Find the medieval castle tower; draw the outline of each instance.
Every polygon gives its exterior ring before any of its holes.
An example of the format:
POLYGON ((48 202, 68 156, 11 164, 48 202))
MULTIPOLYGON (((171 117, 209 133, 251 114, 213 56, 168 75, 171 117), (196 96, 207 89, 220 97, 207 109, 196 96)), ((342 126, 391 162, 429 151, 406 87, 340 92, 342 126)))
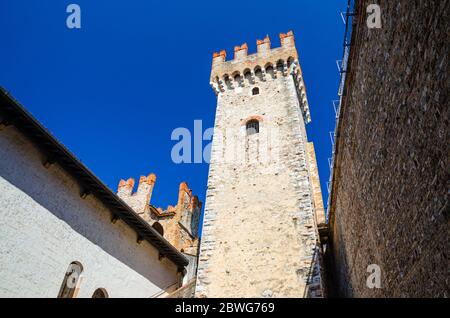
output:
POLYGON ((200 252, 196 290, 196 297, 319 297, 323 295, 321 268, 321 250, 319 227, 325 223, 323 205, 313 144, 307 141, 305 126, 310 120, 310 116, 303 78, 292 32, 280 35, 281 47, 271 49, 269 37, 257 41, 257 53, 248 55, 247 43, 234 48, 234 60, 226 61, 226 52, 214 53, 210 81, 217 96, 217 106, 200 252))

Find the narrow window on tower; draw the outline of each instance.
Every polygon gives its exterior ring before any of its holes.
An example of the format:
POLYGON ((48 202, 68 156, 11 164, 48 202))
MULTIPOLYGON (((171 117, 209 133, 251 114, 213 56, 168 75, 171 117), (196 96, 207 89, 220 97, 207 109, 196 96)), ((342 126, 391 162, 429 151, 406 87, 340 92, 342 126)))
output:
POLYGON ((293 57, 289 57, 287 61, 287 67, 289 68, 292 64, 294 62, 294 58, 293 57))
POLYGON ((246 123, 246 130, 247 136, 252 135, 258 133, 259 133, 259 122, 256 120, 252 119, 246 123))
POLYGON ((248 69, 244 70, 244 79, 246 79, 250 85, 251 84, 254 82, 252 76, 250 69, 246 68, 248 69))
POLYGON ((252 95, 258 95, 259 93, 259 89, 260 88, 256 87, 252 89, 252 95))
POLYGON ((271 63, 268 63, 265 68, 265 72, 270 75, 270 77, 274 79, 275 78, 275 74, 274 69, 271 63))
POLYGON ((284 72, 284 62, 283 60, 279 60, 276 65, 276 68, 278 72, 284 72))

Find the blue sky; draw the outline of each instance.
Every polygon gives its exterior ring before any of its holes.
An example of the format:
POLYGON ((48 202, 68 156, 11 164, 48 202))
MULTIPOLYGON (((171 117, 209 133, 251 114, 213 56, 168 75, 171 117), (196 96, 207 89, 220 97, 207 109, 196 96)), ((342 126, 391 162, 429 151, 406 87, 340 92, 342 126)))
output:
POLYGON ((171 148, 176 142, 170 138, 173 128, 184 127, 193 130, 194 120, 202 119, 204 129, 213 126, 216 98, 209 84, 209 74, 213 52, 225 49, 231 59, 234 46, 247 42, 250 54, 256 52, 256 39, 261 39, 267 34, 271 37, 272 47, 279 46, 278 33, 293 30, 306 85, 312 120, 307 129, 309 139, 315 143, 323 194, 325 202, 327 198, 326 183, 329 177, 328 159, 331 155, 330 131, 334 130, 334 112, 331 101, 336 98, 339 79, 336 62, 342 55, 343 24, 338 12, 345 10, 346 0, 209 1, 89 0, 0 0, 0 59, 2 63, 0 83, 106 184, 115 191, 120 178, 135 177, 153 172, 158 176, 151 203, 157 206, 176 204, 179 183, 185 180, 204 203, 208 170, 208 164, 174 164, 171 159, 171 148), (73 30, 66 28, 66 8, 71 2, 81 6, 81 30, 73 30))

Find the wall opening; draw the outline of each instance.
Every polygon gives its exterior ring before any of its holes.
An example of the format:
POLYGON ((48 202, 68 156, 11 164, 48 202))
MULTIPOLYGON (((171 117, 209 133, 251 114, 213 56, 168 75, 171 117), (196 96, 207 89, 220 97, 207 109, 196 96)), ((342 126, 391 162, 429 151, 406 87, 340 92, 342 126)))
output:
POLYGON ((287 61, 287 64, 288 68, 291 66, 294 61, 294 58, 293 57, 289 57, 287 61))
POLYGON ((258 95, 259 93, 259 89, 260 88, 256 87, 252 89, 252 95, 258 95))
POLYGON ((244 78, 249 82, 247 83, 252 84, 253 80, 252 82, 252 77, 250 69, 245 69, 243 75, 244 73, 244 78))
POLYGON ((234 78, 234 82, 235 81, 237 86, 241 86, 241 77, 239 73, 235 74, 233 78, 234 78))
POLYGON ((253 120, 249 120, 246 124, 246 130, 247 136, 253 135, 254 134, 259 133, 259 121, 255 119, 251 119, 253 120))
POLYGON ((154 222, 152 226, 161 236, 164 236, 164 230, 162 225, 158 222, 154 222))
POLYGON ((226 73, 223 77, 225 84, 228 89, 232 89, 232 83, 228 75, 226 73))
POLYGON ((70 264, 67 270, 62 283, 58 296, 58 298, 73 298, 77 295, 75 293, 79 282, 80 276, 83 270, 83 266, 79 262, 75 261, 70 264))
POLYGON ((106 290, 103 288, 99 288, 95 290, 92 296, 92 298, 108 298, 108 294, 106 290))
POLYGON ((263 79, 263 74, 260 66, 256 66, 254 69, 255 75, 261 82, 263 79))
POLYGON ((277 65, 276 63, 276 67, 277 71, 283 73, 284 71, 284 61, 282 60, 278 60, 277 65))
POLYGON ((274 69, 272 65, 273 64, 268 63, 266 66, 265 70, 266 72, 266 74, 268 74, 273 78, 275 78, 275 74, 274 69))

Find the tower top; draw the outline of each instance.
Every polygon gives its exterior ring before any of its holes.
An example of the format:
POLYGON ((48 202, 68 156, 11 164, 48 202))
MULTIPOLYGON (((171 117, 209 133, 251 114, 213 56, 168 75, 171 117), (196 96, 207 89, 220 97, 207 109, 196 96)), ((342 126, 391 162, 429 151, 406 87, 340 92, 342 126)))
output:
POLYGON ((213 54, 212 67, 210 83, 214 90, 216 95, 227 91, 232 91, 238 87, 243 87, 255 85, 255 84, 279 77, 293 76, 294 82, 305 122, 310 123, 310 115, 305 86, 295 44, 294 35, 292 31, 279 34, 281 46, 276 48, 271 48, 271 42, 268 35, 261 40, 256 40, 257 48, 257 52, 249 55, 247 43, 234 47, 234 59, 226 61, 226 51, 222 50, 213 54))
POLYGON ((280 33, 279 35, 281 46, 276 48, 271 48, 271 42, 268 34, 264 39, 256 41, 257 49, 256 53, 248 55, 248 48, 247 43, 234 47, 234 59, 226 61, 226 51, 222 50, 218 52, 213 53, 212 69, 211 76, 211 82, 215 82, 217 78, 221 79, 225 76, 234 76, 239 73, 244 74, 247 70, 252 71, 256 69, 263 69, 270 65, 274 67, 280 62, 284 64, 289 60, 297 60, 298 56, 295 45, 294 35, 292 31, 285 33, 280 33))

